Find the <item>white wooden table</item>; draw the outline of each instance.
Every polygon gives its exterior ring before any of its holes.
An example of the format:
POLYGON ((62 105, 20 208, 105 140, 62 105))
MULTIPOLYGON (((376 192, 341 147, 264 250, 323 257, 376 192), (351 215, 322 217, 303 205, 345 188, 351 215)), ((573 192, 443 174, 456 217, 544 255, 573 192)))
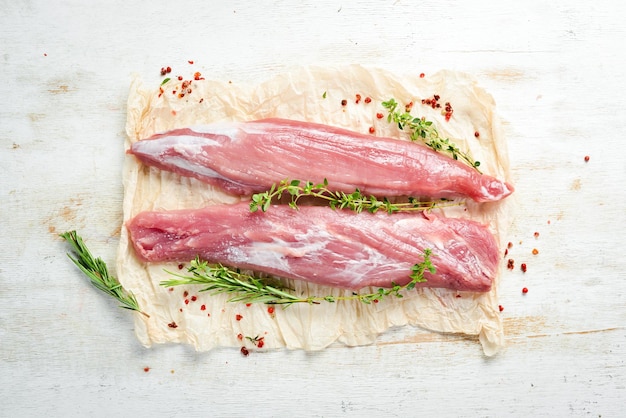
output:
POLYGON ((0 416, 388 416, 623 416, 626 397, 626 264, 623 241, 626 236, 626 143, 623 132, 626 119, 626 55, 623 51, 626 2, 533 2, 373 1, 248 2, 156 1, 143 3, 117 0, 91 3, 37 0, 0 2, 0 141, 2 225, 0 267, 0 416), (167 345, 144 350, 134 337, 132 316, 95 290, 65 257, 66 246, 56 234, 77 228, 94 252, 113 265, 121 220, 121 169, 127 92, 132 71, 157 84, 161 66, 183 66, 190 60, 210 78, 238 81, 261 81, 296 64, 364 64, 401 72, 432 72, 443 68, 472 72, 495 98, 506 128, 517 193, 516 219, 510 233, 516 263, 527 259, 528 272, 506 272, 499 287, 508 346, 494 358, 485 358, 477 340, 436 334, 423 335, 409 328, 391 330, 372 346, 353 348, 337 347, 314 353, 279 351, 243 356, 231 348, 199 354, 184 346, 167 345))

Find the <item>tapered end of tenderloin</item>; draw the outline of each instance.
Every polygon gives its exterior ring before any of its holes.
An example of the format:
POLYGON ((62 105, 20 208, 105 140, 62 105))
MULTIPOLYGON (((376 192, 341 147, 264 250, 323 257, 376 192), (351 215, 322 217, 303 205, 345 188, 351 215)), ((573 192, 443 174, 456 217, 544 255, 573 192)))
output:
POLYGON ((515 189, 513 185, 507 182, 501 181, 492 177, 483 175, 479 192, 480 194, 473 199, 479 202, 490 202, 502 200, 513 193, 515 189))

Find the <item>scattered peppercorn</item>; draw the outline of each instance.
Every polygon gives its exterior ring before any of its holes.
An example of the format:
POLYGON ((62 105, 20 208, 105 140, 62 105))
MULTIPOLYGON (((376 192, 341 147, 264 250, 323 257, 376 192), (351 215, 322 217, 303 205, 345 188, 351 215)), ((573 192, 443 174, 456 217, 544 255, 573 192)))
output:
POLYGON ((369 133, 371 134, 375 133, 375 128, 372 126, 370 126, 369 129, 369 133))
POLYGON ((539 237, 540 233, 538 232, 534 232, 534 237, 537 238, 539 237))
POLYGON ((238 341, 239 340, 243 340, 243 334, 239 333, 237 336, 238 341))
POLYGON ((376 116, 378 119, 381 119, 385 116, 381 113, 377 113, 376 116))
POLYGON ((184 302, 187 306, 189 303, 189 299, 185 299, 184 302))
POLYGON ((356 98, 355 102, 356 104, 360 103, 360 102, 362 98, 363 97, 359 94, 356 94, 356 98))
POLYGON ((366 97, 364 100, 364 101, 366 104, 371 102, 373 100, 369 97, 366 97))
POLYGON ((453 112, 453 110, 451 104, 448 102, 446 102, 445 105, 445 113, 443 113, 445 116, 445 120, 448 121, 449 121, 452 116, 453 112))
POLYGON ((276 309, 272 306, 268 307, 267 311, 270 315, 274 314, 275 310, 276 309))
POLYGON ((590 158, 588 155, 584 157, 584 161, 587 162, 591 159, 590 158))
POLYGON ((507 263, 507 268, 511 270, 514 268, 514 261, 513 259, 509 259, 507 263))
POLYGON ((442 106, 437 102, 440 98, 440 96, 435 94, 432 99, 430 98, 424 99, 420 102, 424 105, 428 105, 429 106, 433 109, 439 108, 442 106))
POLYGON ((500 312, 502 312, 504 309, 505 308, 501 305, 498 306, 500 312))
POLYGON ((184 266, 183 264, 179 264, 178 267, 179 270, 182 270, 184 266))
POLYGON ((425 77, 425 73, 420 73, 420 78, 424 78, 425 77))
POLYGON ((522 290, 523 295, 524 294, 528 293, 528 288, 524 287, 522 290))
POLYGON ((238 313, 235 317, 236 320, 239 321, 243 318, 243 316, 239 314, 238 313))
POLYGON ((190 64, 194 64, 194 61, 193 60, 189 60, 188 63, 190 64))
MULTIPOLYGON (((257 335, 257 336, 253 338, 251 337, 247 337, 245 338, 252 342, 252 344, 253 344, 258 347, 261 348, 264 346, 264 337, 261 337, 257 335)), ((264 333, 267 334, 267 333, 268 332, 264 333)))
POLYGON ((245 347, 241 347, 241 351, 240 349, 242 355, 244 356, 248 356, 249 354, 249 350, 245 347))
POLYGON ((196 301, 197 299, 197 295, 196 297, 195 295, 191 297, 191 301, 196 301))
POLYGON ((181 76, 179 76, 177 77, 179 81, 182 81, 183 79, 183 77, 181 76))
POLYGON ((206 309, 206 305, 202 304, 204 305, 201 305, 200 310, 205 311, 206 309))
POLYGON ((475 137, 478 138, 480 137, 480 133, 477 131, 475 131, 474 134, 475 137))
POLYGON ((507 246, 509 249, 513 247, 513 243, 512 242, 508 242, 507 246))
POLYGON ((189 294, 189 292, 188 291, 184 291, 183 296, 185 299, 189 294))
POLYGON ((169 327, 174 329, 178 327, 178 325, 174 322, 172 322, 168 324, 168 328, 169 327))
POLYGON ((532 251, 533 256, 534 255, 537 255, 539 252, 535 247, 532 251))
POLYGON ((146 371, 146 373, 150 371, 150 367, 147 367, 147 366, 143 369, 145 373, 146 371))
POLYGON ((346 106, 347 104, 347 100, 343 99, 341 102, 342 107, 343 106, 346 106))
POLYGON ((526 263, 522 263, 521 266, 522 273, 523 271, 524 273, 527 271, 527 267, 526 263))

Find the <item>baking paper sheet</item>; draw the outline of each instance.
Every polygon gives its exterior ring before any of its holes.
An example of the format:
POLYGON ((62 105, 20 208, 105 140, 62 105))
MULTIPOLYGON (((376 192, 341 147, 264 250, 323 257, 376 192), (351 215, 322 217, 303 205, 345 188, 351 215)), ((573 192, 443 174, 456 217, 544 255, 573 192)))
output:
MULTIPOLYGON (((468 149, 485 172, 510 182, 506 146, 492 97, 481 88, 471 76, 457 72, 443 71, 421 77, 417 75, 396 75, 387 71, 354 65, 334 68, 298 68, 256 85, 239 85, 226 81, 194 80, 183 90, 181 81, 173 79, 161 86, 145 86, 138 77, 133 80, 129 93, 126 149, 133 142, 170 129, 222 121, 238 121, 277 117, 322 123, 364 132, 373 126, 377 135, 407 140, 407 134, 375 114, 386 113, 380 103, 393 97, 402 105, 413 102, 412 114, 434 121, 440 133, 450 138, 462 149, 468 149), (440 110, 420 103, 422 99, 432 98, 435 93, 440 96, 439 103, 450 102, 455 113, 447 123, 440 110), (356 94, 361 94, 362 100, 356 104, 356 94), (365 96, 373 100, 365 104, 365 96)), ((486 355, 494 355, 503 345, 503 329, 497 301, 497 279, 490 293, 480 294, 438 289, 421 289, 406 293, 404 298, 388 297, 376 304, 367 305, 357 301, 313 305, 297 304, 285 309, 279 306, 269 313, 267 305, 255 304, 249 306, 227 302, 228 296, 203 293, 200 286, 161 287, 159 283, 172 277, 166 271, 180 272, 178 263, 142 263, 135 257, 126 229, 123 225, 117 260, 117 273, 121 283, 135 294, 141 307, 151 316, 136 315, 136 335, 144 346, 169 342, 190 344, 201 352, 223 346, 254 346, 245 337, 264 337, 264 349, 286 348, 290 349, 319 350, 335 343, 351 346, 374 343, 379 335, 392 327, 411 325, 442 333, 457 333, 478 336, 486 355)), ((199 207, 248 199, 230 196, 197 180, 143 166, 131 155, 126 155, 124 165, 124 223, 142 210, 162 210, 199 207)), ((488 224, 503 248, 504 238, 510 215, 510 202, 479 204, 469 202, 467 206, 446 209, 446 215, 469 217, 488 224)), ((297 292, 308 295, 342 295, 350 292, 296 281, 290 283, 297 292)))

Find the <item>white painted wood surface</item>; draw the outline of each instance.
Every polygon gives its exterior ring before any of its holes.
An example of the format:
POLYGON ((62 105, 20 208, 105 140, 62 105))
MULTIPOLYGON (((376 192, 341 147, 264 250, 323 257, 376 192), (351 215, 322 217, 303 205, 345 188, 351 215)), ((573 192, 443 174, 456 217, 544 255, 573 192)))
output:
POLYGON ((626 234, 625 83, 626 55, 623 51, 625 3, 614 1, 493 2, 401 1, 213 2, 83 2, 41 1, 0 1, 0 59, 3 81, 0 91, 0 181, 2 225, 0 265, 0 415, 8 417, 49 416, 548 416, 622 416, 626 390, 626 266, 623 243, 626 234), (94 252, 113 264, 121 220, 121 162, 126 96, 132 71, 157 84, 161 66, 183 67, 190 59, 208 77, 238 81, 260 81, 295 64, 364 64, 398 71, 431 72, 445 68, 472 72, 496 100, 506 127, 517 192, 516 218, 510 234, 516 263, 528 262, 528 273, 506 272, 500 288, 508 347, 494 358, 484 358, 478 341, 403 328, 384 334, 376 345, 351 349, 340 347, 314 353, 281 351, 243 356, 228 348, 200 354, 184 346, 167 345, 145 350, 135 341, 131 315, 93 289, 65 257, 66 246, 56 235, 72 227, 80 231, 94 252))

